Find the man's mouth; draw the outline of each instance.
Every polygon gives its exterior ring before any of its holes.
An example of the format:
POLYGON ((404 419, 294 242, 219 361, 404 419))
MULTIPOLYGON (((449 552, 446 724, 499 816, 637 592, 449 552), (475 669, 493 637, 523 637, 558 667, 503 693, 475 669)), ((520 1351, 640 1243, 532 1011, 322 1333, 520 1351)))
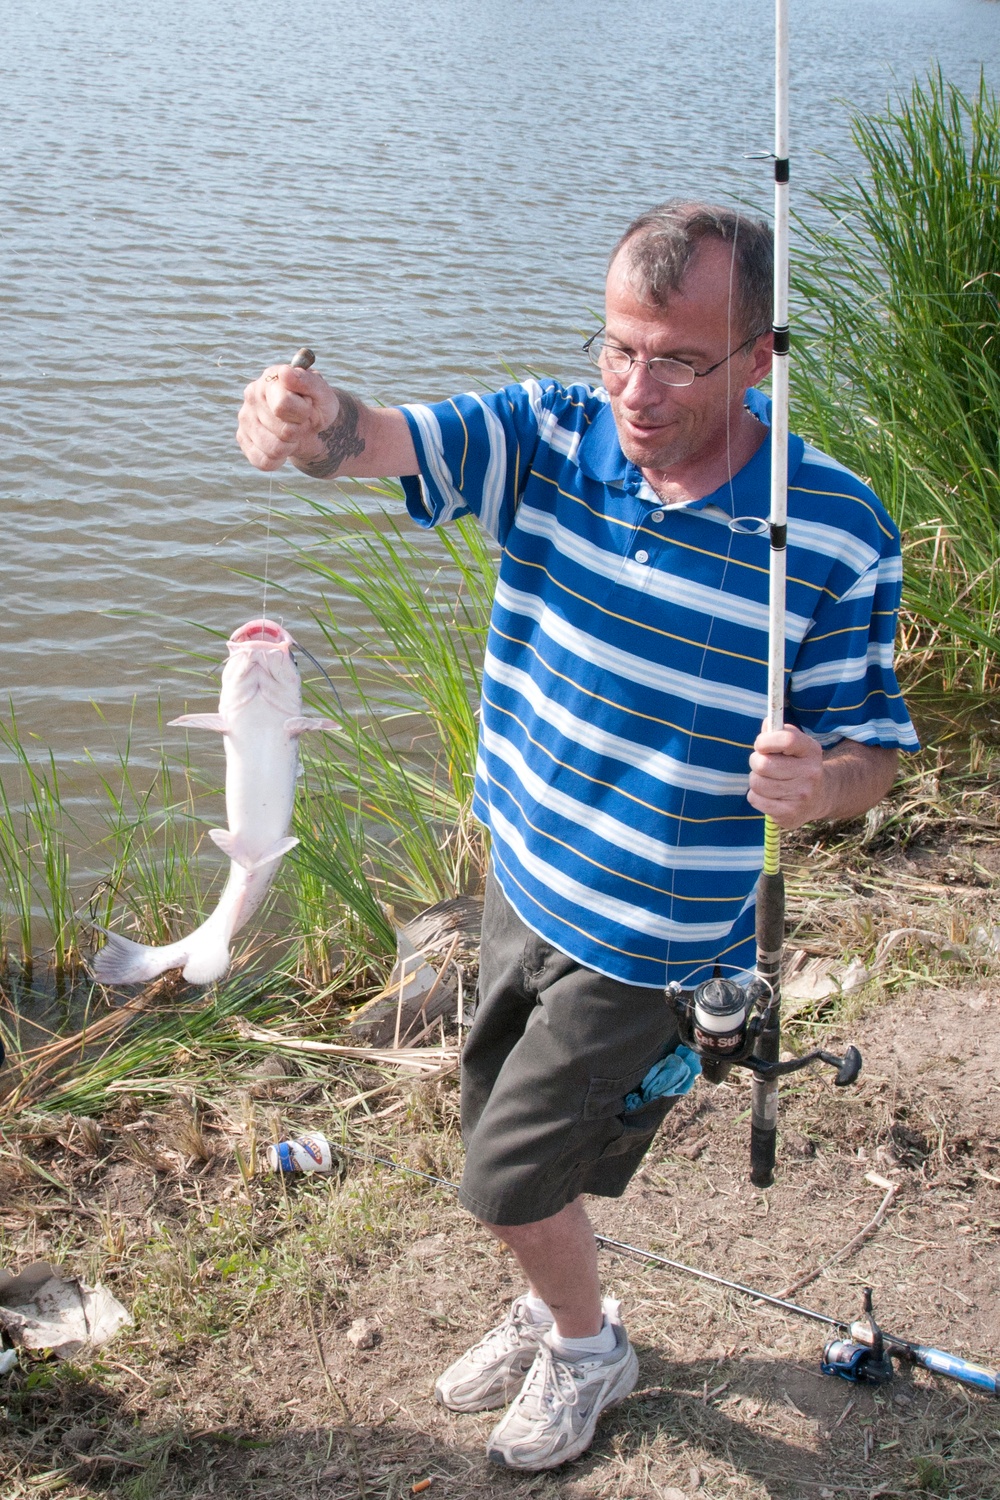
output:
POLYGON ((669 424, 665 421, 635 416, 623 413, 623 419, 629 428, 637 434, 643 434, 663 431, 669 424))

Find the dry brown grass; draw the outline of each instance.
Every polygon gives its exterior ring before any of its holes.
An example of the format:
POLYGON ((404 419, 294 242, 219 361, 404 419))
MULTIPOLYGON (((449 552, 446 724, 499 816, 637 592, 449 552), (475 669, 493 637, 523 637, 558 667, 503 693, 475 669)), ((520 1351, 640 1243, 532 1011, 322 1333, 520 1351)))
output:
MULTIPOLYGON (((434 1373, 496 1318, 519 1284, 510 1258, 480 1234, 445 1190, 346 1158, 343 1178, 243 1181, 232 1151, 273 1125, 338 1127, 333 1098, 365 1081, 336 1069, 322 1099, 289 1108, 297 1080, 274 1079, 269 1102, 236 1096, 201 1122, 207 1161, 196 1165, 178 1151, 178 1103, 124 1104, 118 1118, 105 1121, 97 1158, 66 1148, 75 1135, 34 1130, 19 1151, 64 1188, 30 1170, 12 1183, 0 1217, 0 1260, 9 1265, 42 1253, 108 1283, 136 1315, 136 1324, 87 1367, 45 1366, 6 1379, 0 1445, 8 1463, 3 1498, 102 1496, 191 1500, 201 1496, 398 1500, 426 1476, 433 1495, 625 1500, 947 1495, 996 1500, 997 1405, 921 1374, 902 1375, 890 1391, 855 1390, 818 1374, 823 1329, 625 1257, 604 1257, 608 1290, 619 1297, 642 1364, 638 1390, 602 1423, 593 1451, 566 1471, 534 1477, 491 1468, 482 1451, 492 1418, 452 1418, 432 1402, 434 1373), (362 1317, 377 1334, 371 1348, 355 1347, 345 1334, 362 1317)), ((875 1284, 885 1325, 973 1356, 996 1358, 1000 1340, 995 1278, 1000 1240, 1000 1133, 997 1126, 1000 1000, 994 982, 947 995, 932 989, 871 1011, 858 1025, 867 1066, 857 1093, 840 1095, 813 1076, 785 1089, 780 1181, 765 1195, 746 1185, 746 1083, 700 1092, 677 1108, 623 1202, 594 1204, 599 1227, 630 1241, 773 1290, 841 1247, 871 1215, 881 1195, 863 1180, 872 1166, 902 1184, 890 1215, 871 1240, 809 1289, 813 1306, 853 1314, 862 1284, 875 1284)), ((452 1177, 461 1169, 452 1082, 408 1084, 405 1118, 351 1129, 352 1148, 388 1150, 418 1168, 452 1177)))
MULTIPOLYGON (((561 1500, 912 1500, 930 1496, 1000 1500, 1000 1407, 953 1384, 905 1372, 888 1391, 854 1389, 818 1374, 824 1329, 636 1260, 606 1255, 602 1267, 640 1355, 640 1386, 603 1421, 591 1453, 562 1472, 520 1476, 489 1466, 483 1451, 492 1418, 452 1418, 432 1400, 434 1374, 496 1319, 519 1285, 512 1260, 477 1230, 447 1191, 344 1156, 340 1173, 284 1183, 252 1171, 277 1132, 319 1127, 355 1151, 383 1150, 422 1170, 453 1179, 462 1169, 454 1078, 412 1081, 340 1056, 299 1073, 258 1065, 268 1050, 260 1043, 204 1096, 168 1079, 147 1082, 98 1121, 24 1114, 0 1142, 0 1266, 44 1256, 111 1287, 137 1318, 97 1360, 75 1367, 37 1363, 0 1381, 1 1500, 122 1499, 401 1500, 425 1477, 434 1497, 561 1500), (373 1336, 357 1345, 346 1335, 362 1318, 373 1336)), ((825 1076, 799 1076, 783 1089, 780 1179, 766 1194, 746 1183, 748 1085, 740 1075, 714 1091, 703 1087, 674 1111, 624 1200, 594 1204, 597 1225, 612 1235, 774 1292, 831 1257, 871 1219, 882 1193, 864 1179, 873 1170, 901 1185, 884 1221, 864 1244, 822 1273, 802 1298, 834 1316, 854 1314, 862 1285, 876 1286, 878 1312, 890 1330, 997 1363, 1000 1358, 1000 1024, 997 956, 975 933, 997 926, 1000 856, 991 762, 957 777, 927 762, 877 820, 789 847, 794 940, 814 952, 870 960, 887 935, 908 927, 938 933, 944 946, 901 939, 874 982, 858 994, 801 1011, 787 1037, 859 1042, 867 1064, 857 1089, 838 1094, 825 1076)))

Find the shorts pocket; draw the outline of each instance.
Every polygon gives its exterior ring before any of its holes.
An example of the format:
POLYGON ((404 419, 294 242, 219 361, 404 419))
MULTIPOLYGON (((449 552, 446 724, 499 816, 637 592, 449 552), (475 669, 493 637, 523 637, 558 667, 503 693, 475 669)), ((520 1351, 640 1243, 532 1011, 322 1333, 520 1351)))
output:
POLYGON ((625 1108, 624 1100, 627 1093, 635 1087, 635 1074, 631 1073, 623 1078, 613 1079, 592 1077, 583 1103, 583 1119, 600 1119, 623 1115, 625 1108))
MULTIPOLYGON (((662 1044, 640 1062, 632 1072, 622 1077, 615 1078, 591 1077, 583 1105, 583 1119, 600 1119, 625 1115, 625 1096, 637 1088, 649 1070, 663 1055, 662 1044)), ((648 1105, 633 1113, 637 1116, 644 1115, 648 1105)))
POLYGON ((635 1111, 625 1111, 625 1096, 636 1087, 635 1073, 616 1079, 592 1078, 584 1103, 584 1119, 606 1120, 608 1134, 598 1159, 604 1160, 642 1150, 652 1139, 675 1099, 664 1097, 652 1099, 635 1111))

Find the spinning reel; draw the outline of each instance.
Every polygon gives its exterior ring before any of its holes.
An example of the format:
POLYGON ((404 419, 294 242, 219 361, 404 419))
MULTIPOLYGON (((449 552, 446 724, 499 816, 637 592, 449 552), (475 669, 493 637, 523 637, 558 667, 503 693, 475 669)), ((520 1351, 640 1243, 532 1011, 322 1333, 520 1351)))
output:
POLYGON ((823 1374, 838 1377, 851 1383, 881 1385, 893 1380, 894 1369, 883 1333, 875 1320, 872 1307, 872 1288, 865 1288, 863 1295, 862 1316, 849 1325, 849 1338, 829 1340, 823 1351, 821 1369, 823 1374))
POLYGON ((687 992, 676 982, 667 987, 667 999, 674 1009, 682 1042, 700 1056, 703 1075, 708 1082, 720 1083, 735 1065, 747 1067, 761 1080, 770 1080, 802 1069, 818 1061, 836 1069, 835 1085, 843 1087, 855 1082, 862 1068, 862 1056, 856 1047, 850 1045, 842 1057, 817 1048, 800 1057, 782 1061, 766 1059, 759 1044, 778 1026, 779 994, 767 981, 757 976, 745 986, 717 975, 687 992))

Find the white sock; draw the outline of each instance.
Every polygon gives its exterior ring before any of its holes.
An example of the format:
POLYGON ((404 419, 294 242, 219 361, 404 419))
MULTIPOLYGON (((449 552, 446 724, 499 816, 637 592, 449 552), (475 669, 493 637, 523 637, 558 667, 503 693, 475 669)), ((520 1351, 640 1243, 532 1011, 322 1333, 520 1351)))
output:
POLYGON ((606 1354, 614 1350, 617 1342, 614 1327, 605 1316, 601 1330, 596 1335, 573 1339, 562 1336, 555 1325, 548 1336, 549 1344, 556 1353, 569 1358, 578 1358, 589 1355, 606 1354))
POLYGON ((550 1324, 554 1322, 553 1315, 547 1304, 533 1293, 529 1292, 524 1294, 523 1301, 531 1323, 535 1325, 550 1324))

